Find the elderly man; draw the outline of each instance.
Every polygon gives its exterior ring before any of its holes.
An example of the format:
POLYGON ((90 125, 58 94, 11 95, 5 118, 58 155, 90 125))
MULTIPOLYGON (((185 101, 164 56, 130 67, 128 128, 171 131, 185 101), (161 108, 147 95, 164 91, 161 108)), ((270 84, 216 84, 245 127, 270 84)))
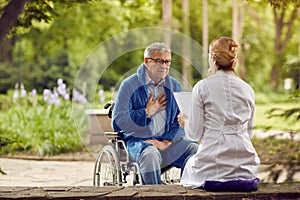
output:
POLYGON ((146 48, 144 54, 144 61, 137 70, 137 72, 123 81, 120 87, 113 112, 112 121, 113 128, 117 131, 124 131, 124 139, 131 159, 139 164, 143 184, 161 184, 160 176, 163 170, 173 166, 179 168, 183 169, 186 162, 189 157, 197 152, 198 147, 197 143, 183 139, 184 135, 184 130, 178 125, 177 117, 179 110, 174 98, 172 92, 177 92, 182 90, 180 83, 169 75, 169 70, 171 63, 171 50, 166 44, 155 42, 146 48))

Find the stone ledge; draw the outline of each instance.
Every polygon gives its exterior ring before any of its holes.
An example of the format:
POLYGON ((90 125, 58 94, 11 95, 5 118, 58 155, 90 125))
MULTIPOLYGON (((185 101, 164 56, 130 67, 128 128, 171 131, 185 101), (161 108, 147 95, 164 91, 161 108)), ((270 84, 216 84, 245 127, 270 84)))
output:
POLYGON ((76 200, 83 199, 131 199, 152 199, 150 200, 166 199, 170 200, 175 199, 184 199, 188 200, 197 199, 229 199, 233 200, 238 199, 245 199, 249 200, 254 199, 300 199, 300 182, 293 183, 285 183, 279 184, 261 183, 258 191, 254 192, 209 192, 198 189, 191 189, 185 188, 179 185, 165 185, 141 186, 119 187, 68 187, 64 186, 58 187, 6 187, 4 186, 0 187, 0 199, 42 199, 72 199, 76 200))

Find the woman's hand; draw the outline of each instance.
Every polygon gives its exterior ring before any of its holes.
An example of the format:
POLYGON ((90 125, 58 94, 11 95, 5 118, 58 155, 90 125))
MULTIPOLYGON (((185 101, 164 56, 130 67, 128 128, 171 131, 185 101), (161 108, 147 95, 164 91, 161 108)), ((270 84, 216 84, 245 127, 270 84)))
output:
POLYGON ((183 113, 179 113, 177 117, 179 125, 183 128, 184 128, 185 122, 187 119, 188 121, 188 116, 187 115, 183 113))

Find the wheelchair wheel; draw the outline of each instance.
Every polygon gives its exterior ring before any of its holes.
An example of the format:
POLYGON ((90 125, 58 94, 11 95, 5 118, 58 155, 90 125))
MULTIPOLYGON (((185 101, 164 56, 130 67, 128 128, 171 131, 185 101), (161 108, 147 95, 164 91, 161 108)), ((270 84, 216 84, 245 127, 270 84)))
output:
POLYGON ((93 185, 96 186, 121 186, 122 184, 122 179, 121 175, 120 162, 115 149, 110 145, 106 145, 99 154, 95 164, 94 170, 93 185))

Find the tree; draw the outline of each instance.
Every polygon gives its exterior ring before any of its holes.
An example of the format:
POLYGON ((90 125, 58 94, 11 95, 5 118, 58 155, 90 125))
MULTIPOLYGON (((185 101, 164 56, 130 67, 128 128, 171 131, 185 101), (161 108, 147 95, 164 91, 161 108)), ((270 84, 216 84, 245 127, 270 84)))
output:
POLYGON ((67 5, 71 5, 75 3, 83 3, 93 1, 91 0, 68 0, 70 1, 62 0, 2 0, 0 6, 4 6, 3 11, 0 18, 0 47, 3 43, 8 34, 12 31, 16 31, 16 27, 30 28, 34 20, 40 21, 44 21, 48 23, 53 20, 53 15, 55 15, 54 4, 58 2, 60 3, 64 3, 67 5))
MULTIPOLYGON (((190 49, 189 40, 183 40, 182 43, 183 58, 182 69, 182 73, 184 78, 183 81, 183 87, 186 91, 189 87, 189 82, 187 81, 191 81, 192 76, 191 72, 191 66, 188 61, 190 56, 190 49)), ((189 11, 190 13, 189 6, 189 0, 182 0, 182 8, 183 14, 182 18, 183 24, 183 33, 189 36, 190 34, 190 30, 189 11)))
POLYGON ((290 38, 293 33, 292 31, 293 25, 297 15, 297 9, 300 5, 300 0, 268 0, 268 1, 272 7, 274 19, 275 28, 274 47, 274 62, 272 66, 270 82, 272 86, 276 89, 278 89, 280 82, 281 73, 280 69, 283 65, 285 61, 283 56, 287 47, 290 38))
MULTIPOLYGON (((162 18, 163 26, 166 28, 171 29, 172 27, 172 0, 163 0, 162 3, 162 18)), ((171 35, 165 35, 165 39, 164 39, 166 43, 170 46, 171 46, 171 39, 172 41, 171 35)))
POLYGON ((208 56, 209 38, 209 31, 208 8, 208 4, 207 0, 202 0, 202 38, 203 54, 202 56, 204 61, 203 64, 204 65, 202 69, 202 78, 207 72, 207 62, 206 62, 208 59, 207 54, 208 56))
POLYGON ((242 0, 240 7, 238 0, 232 0, 232 38, 240 45, 239 52, 239 58, 238 56, 239 62, 238 69, 240 77, 245 80, 246 78, 246 73, 244 59, 242 49, 241 47, 242 43, 241 39, 243 36, 243 28, 244 16, 245 6, 245 2, 246 1, 242 0))
POLYGON ((4 40, 9 32, 12 28, 12 27, 16 25, 18 20, 18 17, 21 13, 25 5, 29 0, 11 0, 7 5, 3 10, 4 10, 0 19, 0 28, 1 26, 0 33, 0 48, 2 45, 4 40))

